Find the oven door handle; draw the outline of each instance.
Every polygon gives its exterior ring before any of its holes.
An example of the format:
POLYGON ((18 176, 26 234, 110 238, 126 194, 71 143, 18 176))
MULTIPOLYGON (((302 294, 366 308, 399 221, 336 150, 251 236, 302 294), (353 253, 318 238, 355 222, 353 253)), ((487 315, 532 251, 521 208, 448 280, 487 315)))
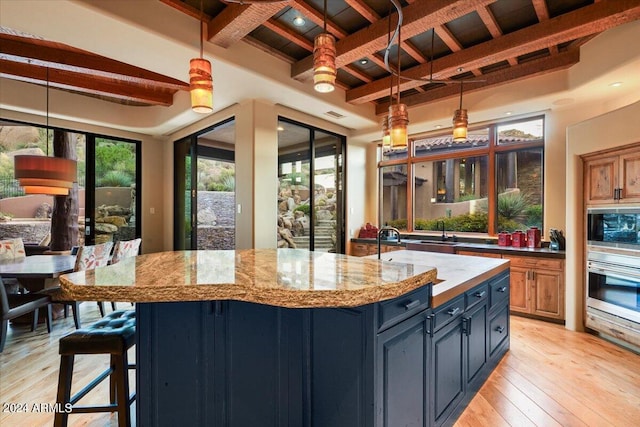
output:
POLYGON ((609 267, 605 269, 603 268, 589 266, 588 271, 591 272, 617 278, 625 280, 640 280, 640 275, 633 271, 630 271, 626 269, 617 269, 609 267))

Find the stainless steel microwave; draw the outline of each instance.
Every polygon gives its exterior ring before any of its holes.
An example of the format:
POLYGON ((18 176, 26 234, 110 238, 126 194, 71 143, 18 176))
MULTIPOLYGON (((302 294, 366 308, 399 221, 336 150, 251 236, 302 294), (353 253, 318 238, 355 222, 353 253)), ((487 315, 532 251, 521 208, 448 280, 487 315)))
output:
POLYGON ((622 207, 618 208, 591 208, 587 210, 587 239, 589 245, 598 246, 606 246, 636 250, 640 250, 640 207, 622 207))

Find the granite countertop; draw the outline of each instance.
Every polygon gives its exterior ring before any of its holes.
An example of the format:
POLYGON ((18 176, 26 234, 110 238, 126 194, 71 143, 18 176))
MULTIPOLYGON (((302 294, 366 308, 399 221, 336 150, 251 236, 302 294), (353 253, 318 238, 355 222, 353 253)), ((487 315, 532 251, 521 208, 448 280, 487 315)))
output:
POLYGON ((59 300, 86 300, 150 302, 233 300, 293 308, 326 307, 354 307, 397 297, 436 280, 437 270, 428 264, 408 264, 296 249, 261 249, 257 250, 205 251, 182 251, 153 253, 125 259, 116 264, 87 271, 67 274, 60 277, 61 290, 52 297, 59 300))
MULTIPOLYGON (((418 270, 421 266, 437 268, 437 281, 433 287, 432 306, 436 307, 469 290, 486 280, 509 268, 509 259, 487 258, 431 252, 404 250, 391 251, 381 255, 382 260, 411 264, 418 270)), ((373 255, 364 258, 373 258, 377 259, 377 255, 373 255)))

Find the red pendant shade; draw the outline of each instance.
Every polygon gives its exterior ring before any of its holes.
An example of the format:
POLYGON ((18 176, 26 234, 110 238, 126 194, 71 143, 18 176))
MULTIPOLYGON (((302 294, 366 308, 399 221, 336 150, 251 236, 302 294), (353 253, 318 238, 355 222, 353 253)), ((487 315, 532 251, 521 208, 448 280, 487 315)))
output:
POLYGON ((26 195, 28 194, 68 195, 74 181, 76 181, 76 161, 64 158, 43 156, 25 155, 19 155, 14 157, 15 177, 23 188, 26 195))

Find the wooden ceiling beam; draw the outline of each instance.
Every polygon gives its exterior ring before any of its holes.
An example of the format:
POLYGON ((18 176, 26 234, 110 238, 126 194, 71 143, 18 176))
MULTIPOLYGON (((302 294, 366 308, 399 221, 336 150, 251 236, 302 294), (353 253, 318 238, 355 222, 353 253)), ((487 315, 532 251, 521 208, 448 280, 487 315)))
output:
POLYGON ((248 4, 229 4, 216 16, 208 22, 208 39, 213 43, 224 48, 227 48, 239 41, 259 26, 263 24, 271 17, 290 4, 288 3, 252 3, 248 4))
POLYGON ((15 62, 30 63, 53 69, 57 69, 82 73, 93 74, 97 76, 122 80, 137 84, 176 90, 189 90, 188 83, 121 62, 62 44, 34 38, 17 36, 0 32, 0 56, 4 59, 15 62))
POLYGON ((90 94, 125 101, 153 105, 170 106, 173 102, 173 96, 177 90, 164 89, 156 87, 142 86, 134 83, 98 76, 88 73, 80 73, 52 68, 0 59, 0 76, 15 80, 44 85, 48 82, 50 87, 90 94))
MULTIPOLYGON (((485 67, 530 52, 539 50, 578 38, 601 32, 608 29, 640 18, 640 3, 636 0, 622 0, 614 2, 599 2, 502 36, 435 60, 433 64, 434 77, 441 79, 450 77, 458 73, 457 68, 473 69, 485 67)), ((383 96, 389 84, 388 77, 386 77, 347 91, 346 100, 355 104, 373 101, 383 96)), ((403 71, 403 76, 413 79, 421 79, 429 76, 430 64, 422 64, 403 71)), ((401 90, 406 90, 425 84, 420 81, 406 80, 401 83, 401 90)))
MULTIPOLYGON (((403 8, 404 19, 402 28, 403 38, 408 39, 421 33, 427 28, 442 24, 471 12, 480 6, 493 2, 495 0, 434 0, 413 3, 403 8)), ((367 27, 338 41, 336 45, 337 52, 336 65, 339 67, 370 55, 385 48, 387 44, 388 30, 388 21, 380 20, 367 27)), ((293 65, 291 76, 302 81, 310 78, 313 65, 313 56, 307 56, 293 65)), ((397 20, 397 14, 393 13, 392 18, 392 26, 397 20)))
MULTIPOLYGON (((503 32, 493 14, 488 6, 483 6, 477 10, 477 12, 486 27, 494 39, 502 36, 503 32)), ((518 65, 518 61, 516 57, 507 58, 508 63, 512 66, 518 65)))
MULTIPOLYGON (((484 82, 470 83, 464 86, 464 93, 468 93, 517 81, 569 68, 579 62, 579 50, 575 49, 558 54, 551 57, 540 58, 522 63, 507 69, 503 69, 488 73, 483 75, 484 82)), ((409 106, 416 106, 444 99, 458 96, 460 92, 459 85, 447 85, 429 90, 422 93, 406 96, 402 96, 402 102, 409 106)), ((376 114, 380 115, 387 114, 389 103, 385 101, 376 105, 376 114)))

